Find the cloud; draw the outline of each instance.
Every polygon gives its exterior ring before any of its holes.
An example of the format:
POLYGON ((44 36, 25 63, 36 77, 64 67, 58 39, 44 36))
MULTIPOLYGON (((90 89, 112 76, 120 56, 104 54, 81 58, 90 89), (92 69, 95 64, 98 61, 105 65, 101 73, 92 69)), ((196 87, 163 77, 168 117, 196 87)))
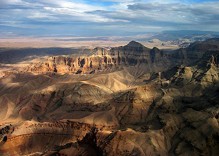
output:
POLYGON ((209 30, 218 31, 219 23, 219 2, 215 0, 193 0, 191 1, 185 0, 111 0, 47 0, 0 0, 0 32, 5 30, 7 26, 18 28, 11 31, 15 33, 24 31, 19 28, 26 28, 34 30, 26 32, 40 33, 38 30, 45 30, 45 33, 51 34, 56 33, 61 33, 66 34, 70 33, 79 35, 83 33, 100 35, 109 34, 142 33, 147 32, 177 29, 188 29, 209 30), (4 30, 1 30, 1 26, 4 26, 4 30))
POLYGON ((129 10, 131 10, 136 13, 142 14, 146 17, 148 16, 152 17, 157 21, 164 21, 169 22, 174 21, 178 23, 191 24, 202 24, 215 21, 215 24, 218 24, 219 18, 218 19, 219 13, 219 2, 210 2, 210 3, 190 4, 173 3, 169 4, 152 3, 148 4, 140 4, 140 3, 127 6, 129 10))

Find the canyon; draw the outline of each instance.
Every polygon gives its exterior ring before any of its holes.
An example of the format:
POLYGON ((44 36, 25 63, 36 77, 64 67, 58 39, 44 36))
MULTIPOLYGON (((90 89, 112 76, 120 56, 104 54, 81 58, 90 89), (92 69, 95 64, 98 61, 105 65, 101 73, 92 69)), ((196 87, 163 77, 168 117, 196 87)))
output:
POLYGON ((188 47, 172 50, 153 48, 148 48, 136 41, 132 41, 124 46, 105 48, 100 47, 85 50, 69 49, 58 49, 59 52, 37 56, 17 70, 16 65, 24 59, 21 49, 21 56, 12 57, 1 57, 1 65, 5 66, 13 60, 14 70, 3 70, 0 75, 0 155, 6 156, 23 155, 37 156, 42 155, 46 156, 53 155, 107 155, 111 156, 118 155, 140 155, 144 156, 153 155, 210 155, 214 156, 219 155, 219 70, 219 39, 214 38, 203 41, 191 43, 188 47))

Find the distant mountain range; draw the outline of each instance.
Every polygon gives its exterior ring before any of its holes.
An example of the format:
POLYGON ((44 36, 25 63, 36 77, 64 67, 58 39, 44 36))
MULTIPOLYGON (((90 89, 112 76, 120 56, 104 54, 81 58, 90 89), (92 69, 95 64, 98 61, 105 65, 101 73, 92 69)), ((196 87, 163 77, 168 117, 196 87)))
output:
POLYGON ((189 39, 193 41, 202 41, 206 39, 215 37, 219 37, 219 32, 208 31, 204 31, 188 30, 182 30, 178 31, 164 31, 153 36, 150 38, 153 39, 155 38, 163 41, 173 40, 184 39, 189 39))
MULTIPOLYGON (((214 38, 219 37, 219 32, 209 31, 186 30, 176 30, 174 31, 152 32, 148 33, 144 33, 136 35, 124 36, 75 36, 71 35, 65 36, 55 35, 51 36, 48 37, 52 38, 56 39, 58 41, 92 41, 96 40, 107 41, 113 41, 117 40, 118 41, 128 41, 132 40, 141 41, 149 41, 153 39, 157 39, 163 41, 174 41, 182 39, 188 39, 194 41, 202 41, 210 38, 214 38)), ((4 33, 0 33, 1 37, 0 38, 7 38, 20 37, 23 35, 17 35, 10 32, 6 32, 4 33)), ((43 37, 47 37, 49 36, 30 36, 32 37, 39 38, 43 37)))

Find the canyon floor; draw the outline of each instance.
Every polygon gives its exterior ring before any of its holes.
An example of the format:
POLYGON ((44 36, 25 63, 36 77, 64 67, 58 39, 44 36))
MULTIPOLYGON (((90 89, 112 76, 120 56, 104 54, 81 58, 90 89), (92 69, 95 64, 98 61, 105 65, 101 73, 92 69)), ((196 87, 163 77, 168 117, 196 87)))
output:
POLYGON ((195 156, 204 155, 219 156, 219 150, 219 39, 214 38, 201 42, 195 42, 184 48, 167 50, 156 48, 146 47, 140 43, 133 41, 124 46, 88 48, 1 48, 0 55, 0 156, 18 156, 22 155, 35 156, 65 155, 70 156, 90 156, 95 155, 120 156, 178 155, 182 156, 191 155, 195 156))

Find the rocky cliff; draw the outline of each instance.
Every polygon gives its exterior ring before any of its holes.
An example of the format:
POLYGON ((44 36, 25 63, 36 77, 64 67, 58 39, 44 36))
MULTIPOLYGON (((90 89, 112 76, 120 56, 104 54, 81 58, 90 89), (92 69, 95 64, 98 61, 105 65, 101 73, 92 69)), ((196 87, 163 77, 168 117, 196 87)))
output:
POLYGON ((145 47, 141 44, 137 42, 132 41, 125 46, 118 47, 109 49, 100 48, 96 48, 90 51, 90 56, 82 56, 78 57, 72 56, 56 56, 48 58, 48 60, 34 64, 28 67, 25 71, 35 72, 40 73, 50 72, 63 73, 86 74, 90 74, 102 71, 107 71, 114 70, 120 68, 134 66, 140 66, 144 65, 143 71, 146 73, 151 72, 156 72, 163 71, 174 66, 183 64, 188 65, 197 61, 208 51, 213 51, 218 50, 218 40, 213 39, 202 42, 196 42, 192 44, 187 48, 177 50, 168 52, 169 51, 164 51, 157 48, 150 49, 145 47))
POLYGON ((218 40, 213 39, 202 42, 197 42, 187 48, 169 52, 165 52, 155 48, 149 49, 136 42, 130 42, 128 45, 107 50, 103 48, 97 48, 92 51, 94 55, 87 57, 80 57, 80 60, 84 58, 91 62, 98 58, 99 60, 91 66, 85 61, 79 61, 73 57, 50 57, 51 65, 45 65, 45 61, 38 64, 40 68, 35 70, 36 64, 30 67, 34 72, 12 73, 0 79, 0 150, 0 155, 81 155, 85 156, 92 155, 140 155, 144 156, 151 155, 210 155, 215 156, 219 155, 219 118, 219 102, 219 57, 218 40), (112 64, 109 68, 115 70, 107 70, 98 74, 68 74, 70 70, 62 70, 63 67, 74 65, 75 72, 80 69, 83 73, 94 70, 107 69, 103 64, 107 66, 112 64), (108 60, 104 61, 104 57, 115 58, 114 64, 108 60), (141 68, 144 70, 150 67, 151 72, 140 72, 141 68), (42 65, 46 66, 44 74, 41 70, 42 65), (54 72, 63 72, 67 74, 54 74, 54 72), (100 60, 104 62, 98 64, 100 60), (132 74, 136 72, 142 74, 132 74), (35 74, 36 71, 41 73, 35 74))
POLYGON ((88 74, 89 73, 94 73, 100 71, 109 71, 110 69, 114 69, 125 66, 138 66, 141 64, 145 64, 145 71, 147 70, 151 71, 158 70, 162 70, 164 65, 168 66, 168 65, 172 64, 167 60, 169 59, 168 55, 164 55, 162 51, 156 48, 150 49, 145 47, 141 44, 132 40, 130 43, 125 46, 110 49, 98 48, 93 49, 90 56, 82 56, 78 57, 66 56, 57 56, 48 58, 48 60, 44 62, 40 62, 29 67, 25 70, 32 72, 36 72, 40 73, 45 72, 71 73, 79 74, 84 73, 88 74))

